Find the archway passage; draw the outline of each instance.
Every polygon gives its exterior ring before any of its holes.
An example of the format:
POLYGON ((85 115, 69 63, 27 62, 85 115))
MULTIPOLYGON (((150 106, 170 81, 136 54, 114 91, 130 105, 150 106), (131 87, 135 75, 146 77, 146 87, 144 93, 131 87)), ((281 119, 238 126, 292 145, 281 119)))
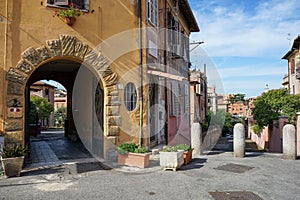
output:
MULTIPOLYGON (((76 66, 78 67, 82 64, 95 76, 100 80, 104 98, 103 107, 103 134, 108 142, 116 143, 119 132, 120 121, 119 106, 120 106, 119 93, 117 87, 118 76, 111 69, 109 65, 108 59, 103 56, 100 52, 94 51, 87 45, 82 42, 76 37, 68 35, 60 35, 59 39, 45 41, 45 45, 37 48, 30 47, 22 53, 21 58, 16 66, 10 68, 6 74, 7 85, 6 102, 7 114, 5 118, 5 143, 20 143, 25 144, 28 140, 26 132, 26 121, 25 117, 26 105, 26 93, 28 96, 28 86, 36 80, 47 79, 56 80, 61 83, 67 88, 71 88, 74 82, 67 79, 64 73, 76 73, 76 66), (16 110, 19 112, 14 112, 16 110)), ((98 84, 97 80, 95 84, 94 79, 89 79, 91 85, 96 88, 98 84)), ((73 120, 69 121, 69 131, 73 129, 73 120)), ((83 87, 81 91, 86 91, 86 87, 83 87)), ((89 116, 94 119, 98 120, 97 117, 89 116)), ((89 131, 93 133, 94 129, 89 131)), ((96 103, 91 101, 91 104, 96 103)), ((99 138, 99 136, 94 137, 99 138)))
MULTIPOLYGON (((94 100, 91 94, 97 82, 97 80, 93 73, 88 70, 85 66, 77 62, 70 60, 62 59, 60 60, 51 61, 41 66, 32 73, 27 82, 25 92, 25 108, 26 112, 25 116, 25 143, 29 145, 31 149, 26 163, 30 166, 38 164, 40 162, 46 161, 49 163, 56 159, 57 161, 66 162, 70 160, 92 158, 92 156, 84 146, 81 141, 81 138, 85 139, 89 137, 89 135, 79 135, 74 123, 72 105, 76 103, 77 99, 72 98, 73 94, 77 92, 73 86, 78 72, 79 68, 85 68, 85 75, 88 80, 85 83, 85 90, 80 93, 85 96, 86 106, 87 108, 94 106, 97 111, 95 114, 88 111, 89 116, 86 116, 82 119, 84 124, 89 127, 95 127, 95 122, 100 124, 100 129, 103 129, 103 88, 102 84, 98 82, 95 98, 94 100), (66 115, 67 116, 64 122, 64 129, 55 129, 54 123, 50 115, 46 121, 39 116, 37 123, 32 123, 32 113, 30 113, 30 109, 32 106, 34 98, 42 98, 48 101, 54 108, 55 95, 51 85, 40 81, 41 79, 52 80, 59 82, 66 88, 66 106, 67 110, 66 115), (37 133, 39 123, 41 123, 43 129, 37 133), (55 157, 55 159, 46 157, 51 154, 53 155, 47 157, 55 157), (45 147, 45 149, 38 148, 41 146, 45 147), (94 118, 99 121, 93 121, 94 118), (89 84, 89 80, 93 80, 89 84), (48 152, 44 150, 48 148, 48 152), (50 128, 45 128, 46 125, 50 128)), ((90 143, 96 143, 92 149, 93 153, 98 153, 97 156, 102 157, 103 147, 103 134, 98 134, 98 139, 93 138, 87 141, 90 143)), ((91 137, 96 134, 94 132, 100 133, 99 131, 93 130, 91 137)), ((43 107, 38 108, 40 111, 43 107)))

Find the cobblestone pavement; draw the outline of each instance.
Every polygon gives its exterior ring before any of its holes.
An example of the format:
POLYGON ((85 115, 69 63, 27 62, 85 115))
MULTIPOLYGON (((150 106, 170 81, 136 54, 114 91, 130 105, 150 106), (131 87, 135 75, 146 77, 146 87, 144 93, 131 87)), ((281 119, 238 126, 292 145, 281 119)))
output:
POLYGON ((35 138, 31 138, 30 148, 30 152, 28 158, 26 159, 24 171, 28 171, 46 168, 56 167, 61 166, 65 164, 69 164, 81 162, 96 162, 93 158, 85 148, 80 141, 74 142, 64 138, 64 132, 60 130, 51 130, 49 131, 44 131, 39 135, 35 138))

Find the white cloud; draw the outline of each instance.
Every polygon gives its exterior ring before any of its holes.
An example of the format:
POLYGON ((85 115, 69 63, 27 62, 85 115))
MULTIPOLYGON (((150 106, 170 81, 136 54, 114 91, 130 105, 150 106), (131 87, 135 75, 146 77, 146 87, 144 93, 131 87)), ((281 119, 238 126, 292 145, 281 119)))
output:
POLYGON ((219 5, 218 7, 216 2, 212 2, 205 7, 201 7, 201 4, 204 4, 208 1, 202 1, 197 8, 193 10, 197 19, 201 32, 192 34, 192 40, 204 40, 206 43, 202 46, 213 56, 282 56, 290 47, 287 38, 287 34, 290 33, 292 37, 292 41, 300 32, 300 18, 298 13, 300 9, 300 4, 296 0, 288 1, 284 1, 274 0, 260 3, 256 7, 252 9, 235 5, 230 5, 230 1, 226 6, 219 5))

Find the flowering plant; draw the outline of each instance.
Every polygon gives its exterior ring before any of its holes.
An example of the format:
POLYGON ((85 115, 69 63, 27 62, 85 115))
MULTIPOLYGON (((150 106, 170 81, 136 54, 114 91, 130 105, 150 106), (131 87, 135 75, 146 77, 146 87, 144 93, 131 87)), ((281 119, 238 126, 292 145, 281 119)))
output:
POLYGON ((82 14, 79 8, 76 8, 72 2, 69 6, 69 8, 65 10, 59 10, 61 11, 56 10, 55 13, 56 16, 63 18, 69 18, 79 16, 82 14))

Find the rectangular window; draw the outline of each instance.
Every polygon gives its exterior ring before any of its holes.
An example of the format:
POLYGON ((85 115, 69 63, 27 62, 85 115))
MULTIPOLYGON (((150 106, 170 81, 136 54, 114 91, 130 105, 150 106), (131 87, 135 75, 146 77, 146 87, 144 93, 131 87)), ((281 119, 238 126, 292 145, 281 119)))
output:
POLYGON ((290 68, 291 72, 290 70, 291 74, 295 74, 295 60, 294 59, 290 59, 289 62, 290 68))
POLYGON ((147 0, 147 20, 151 23, 156 27, 158 26, 158 5, 157 0, 147 0))
POLYGON ((80 9, 80 10, 87 11, 89 10, 89 1, 91 0, 47 0, 47 6, 64 7, 64 8, 68 7, 71 3, 75 5, 74 6, 80 9))

